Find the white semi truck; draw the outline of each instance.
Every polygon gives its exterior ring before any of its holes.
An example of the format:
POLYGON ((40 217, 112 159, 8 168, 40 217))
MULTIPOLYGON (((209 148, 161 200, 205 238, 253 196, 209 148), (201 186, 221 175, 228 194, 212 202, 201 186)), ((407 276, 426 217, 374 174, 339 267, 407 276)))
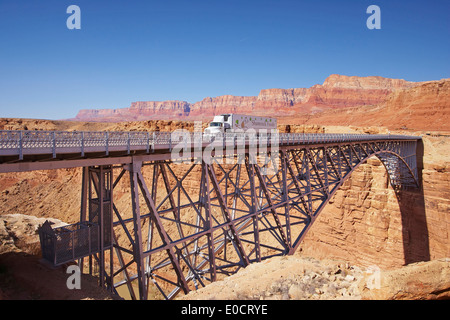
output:
POLYGON ((238 132, 248 132, 246 131, 252 128, 256 134, 262 130, 268 133, 272 132, 272 131, 277 129, 277 122, 276 118, 265 117, 248 115, 234 114, 221 114, 223 115, 214 116, 213 121, 209 125, 204 131, 204 136, 215 136, 218 134, 238 132))

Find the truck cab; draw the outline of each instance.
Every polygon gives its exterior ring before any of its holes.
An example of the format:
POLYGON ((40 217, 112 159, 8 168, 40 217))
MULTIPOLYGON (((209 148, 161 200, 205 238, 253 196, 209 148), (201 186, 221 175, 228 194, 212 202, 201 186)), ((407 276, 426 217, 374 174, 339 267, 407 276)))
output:
POLYGON ((222 134, 230 130, 232 125, 228 122, 231 120, 231 115, 227 114, 222 114, 224 115, 214 116, 213 120, 205 130, 204 133, 205 135, 214 136, 218 134, 222 134))

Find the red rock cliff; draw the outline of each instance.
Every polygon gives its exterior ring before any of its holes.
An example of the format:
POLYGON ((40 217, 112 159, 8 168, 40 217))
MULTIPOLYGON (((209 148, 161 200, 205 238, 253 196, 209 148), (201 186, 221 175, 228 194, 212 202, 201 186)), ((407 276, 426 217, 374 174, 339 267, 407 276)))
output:
POLYGON ((421 83, 417 83, 416 86, 400 90, 396 90, 387 97, 386 100, 376 106, 358 107, 343 110, 337 109, 333 109, 305 117, 304 115, 290 120, 295 123, 304 124, 372 126, 380 126, 394 129, 407 128, 417 130, 449 131, 450 129, 448 122, 450 115, 450 79, 441 79, 443 80, 421 83))
POLYGON ((227 95, 215 97, 208 97, 194 104, 183 101, 144 101, 131 103, 130 108, 97 110, 81 110, 74 120, 89 121, 125 121, 155 119, 173 119, 210 117, 217 114, 226 113, 242 113, 275 116, 281 113, 285 115, 294 115, 300 112, 315 112, 330 109, 376 104, 383 102, 390 94, 398 90, 414 86, 418 84, 399 79, 392 79, 374 76, 370 77, 363 77, 336 75, 330 75, 322 85, 316 85, 309 88, 281 89, 262 89, 258 96, 239 96, 227 95))

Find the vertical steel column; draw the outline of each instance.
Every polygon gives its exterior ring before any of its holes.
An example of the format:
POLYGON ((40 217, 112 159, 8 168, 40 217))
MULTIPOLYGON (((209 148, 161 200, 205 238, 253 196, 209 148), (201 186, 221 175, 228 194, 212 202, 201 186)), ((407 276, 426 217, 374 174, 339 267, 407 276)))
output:
POLYGON ((133 253, 134 259, 137 265, 138 281, 139 296, 141 300, 146 300, 148 292, 147 287, 147 279, 145 273, 143 257, 141 223, 141 219, 139 199, 138 178, 138 174, 141 172, 142 162, 134 162, 129 165, 130 173, 130 183, 132 199, 132 207, 134 232, 134 236, 133 253))
POLYGON ((306 173, 307 189, 306 189, 308 196, 308 202, 309 210, 311 214, 311 218, 313 218, 313 214, 312 197, 312 189, 311 178, 310 161, 306 155, 309 151, 309 148, 304 150, 303 155, 302 163, 306 168, 306 173))
POLYGON ((89 167, 82 167, 82 177, 81 198, 80 218, 80 222, 82 222, 86 221, 87 204, 88 200, 89 178, 89 167))
POLYGON ((329 197, 329 188, 328 169, 328 165, 327 158, 326 147, 322 147, 324 148, 319 149, 323 152, 322 165, 324 173, 324 177, 326 189, 327 196, 329 197))
MULTIPOLYGON (((88 176, 88 181, 89 179, 88 186, 88 193, 89 209, 88 207, 89 213, 89 221, 92 222, 91 210, 92 200, 92 192, 93 192, 92 188, 94 185, 93 177, 92 176, 91 167, 89 167, 87 172, 88 176)), ((93 274, 93 261, 92 257, 93 257, 90 253, 89 258, 89 275, 92 276, 93 274)))
MULTIPOLYGON (((159 165, 155 163, 154 162, 152 166, 153 168, 152 182, 151 191, 151 196, 154 203, 156 200, 158 183, 158 179, 160 174, 159 165)), ((148 224, 147 241, 147 245, 146 249, 147 251, 152 249, 153 241, 153 237, 154 223, 152 219, 150 219, 148 224)), ((146 259, 145 265, 146 273, 149 274, 151 269, 151 265, 150 264, 151 260, 149 255, 146 259)))
MULTIPOLYGON (((285 204, 284 207, 286 223, 286 235, 287 249, 290 250, 292 245, 291 236, 290 215, 289 211, 290 207, 288 200, 288 196, 287 175, 287 167, 289 166, 288 161, 288 157, 287 152, 281 151, 281 162, 282 178, 283 182, 282 187, 283 193, 282 200, 285 204)), ((300 196, 301 191, 298 187, 297 181, 295 176, 291 176, 297 188, 300 196)), ((301 199, 303 200, 303 196, 301 199)))
POLYGON ((201 193, 201 198, 200 202, 205 211, 205 228, 208 232, 207 234, 208 252, 209 268, 210 272, 211 282, 216 281, 216 264, 215 259, 214 238, 212 228, 212 222, 211 201, 209 192, 210 188, 209 178, 207 170, 207 164, 202 160, 202 173, 200 189, 201 188, 200 195, 201 193))
POLYGON ((257 262, 261 261, 260 239, 259 230, 259 217, 255 214, 256 210, 256 203, 257 201, 256 196, 255 179, 254 166, 249 163, 248 154, 245 158, 245 162, 249 180, 250 184, 251 204, 250 212, 252 215, 253 230, 254 234, 255 252, 255 258, 257 262))
MULTIPOLYGON (((80 217, 80 222, 85 222, 87 217, 87 206, 89 195, 88 197, 90 179, 89 178, 89 167, 82 167, 82 177, 81 196, 80 217)), ((84 258, 82 258, 78 260, 78 265, 80 268, 82 274, 83 272, 84 262, 84 258)))
POLYGON ((108 223, 107 228, 108 226, 109 232, 108 245, 110 249, 110 273, 108 286, 110 291, 113 292, 114 290, 114 271, 113 248, 114 241, 113 218, 113 212, 114 207, 113 200, 113 191, 114 187, 113 180, 113 171, 112 166, 109 166, 107 173, 108 182, 107 185, 107 190, 109 198, 108 209, 108 223))
MULTIPOLYGON (((105 250, 112 249, 113 235, 112 218, 113 206, 112 191, 113 187, 112 178, 112 166, 101 166, 97 167, 90 167, 85 169, 85 176, 89 178, 83 182, 89 184, 83 189, 89 189, 88 193, 89 197, 89 222, 95 223, 99 226, 98 241, 98 252, 95 256, 99 269, 99 283, 102 288, 107 284, 109 289, 113 291, 113 259, 112 252, 110 252, 110 275, 108 276, 105 267, 105 250)), ((89 257, 89 272, 92 276, 92 254, 89 257)))
POLYGON ((103 206, 104 200, 104 183, 103 166, 99 166, 99 173, 98 171, 99 177, 98 192, 99 192, 98 196, 99 214, 98 221, 100 228, 100 236, 99 267, 100 287, 104 288, 104 275, 105 263, 104 256, 105 258, 104 247, 104 204, 103 206))
MULTIPOLYGON (((132 285, 132 279, 127 269, 127 264, 125 262, 122 251, 123 249, 119 244, 115 233, 113 228, 112 235, 112 245, 117 256, 120 267, 119 271, 115 273, 111 273, 113 276, 111 280, 115 291, 115 285, 113 277, 121 272, 122 272, 124 279, 123 281, 126 283, 130 296, 132 300, 136 300, 136 296, 135 291, 132 285)), ((123 220, 120 213, 112 201, 111 206, 118 219, 117 225, 120 225, 128 238, 133 248, 134 246, 134 241, 123 220)), ((118 176, 114 181, 112 189, 114 189, 124 175, 127 171, 128 165, 123 168, 118 176)), ((111 259, 113 259, 113 255, 111 252, 111 259)), ((113 221, 113 225, 115 224, 113 221)))

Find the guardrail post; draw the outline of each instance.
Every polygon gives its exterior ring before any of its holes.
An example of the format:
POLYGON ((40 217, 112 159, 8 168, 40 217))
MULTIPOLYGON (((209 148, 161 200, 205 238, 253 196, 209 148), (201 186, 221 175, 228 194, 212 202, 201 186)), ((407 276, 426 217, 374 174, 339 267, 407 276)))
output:
POLYGON ((23 131, 20 131, 19 146, 19 160, 23 160, 23 131))
POLYGON ((106 132, 105 134, 106 138, 105 140, 106 144, 106 148, 105 152, 106 150, 106 155, 109 155, 109 132, 106 132))
POLYGON ((147 130, 146 135, 147 139, 146 152, 149 153, 149 148, 150 148, 149 144, 150 140, 149 142, 150 139, 149 136, 149 132, 147 130))
POLYGON ((128 132, 127 145, 127 154, 130 154, 130 132, 128 132))
POLYGON ((81 156, 83 157, 85 156, 84 145, 85 147, 84 136, 84 132, 81 132, 81 156))
POLYGON ((154 131, 152 134, 152 152, 156 151, 155 150, 156 136, 155 132, 154 131))
POLYGON ((56 132, 52 131, 52 148, 53 158, 56 158, 56 144, 55 133, 56 132))

